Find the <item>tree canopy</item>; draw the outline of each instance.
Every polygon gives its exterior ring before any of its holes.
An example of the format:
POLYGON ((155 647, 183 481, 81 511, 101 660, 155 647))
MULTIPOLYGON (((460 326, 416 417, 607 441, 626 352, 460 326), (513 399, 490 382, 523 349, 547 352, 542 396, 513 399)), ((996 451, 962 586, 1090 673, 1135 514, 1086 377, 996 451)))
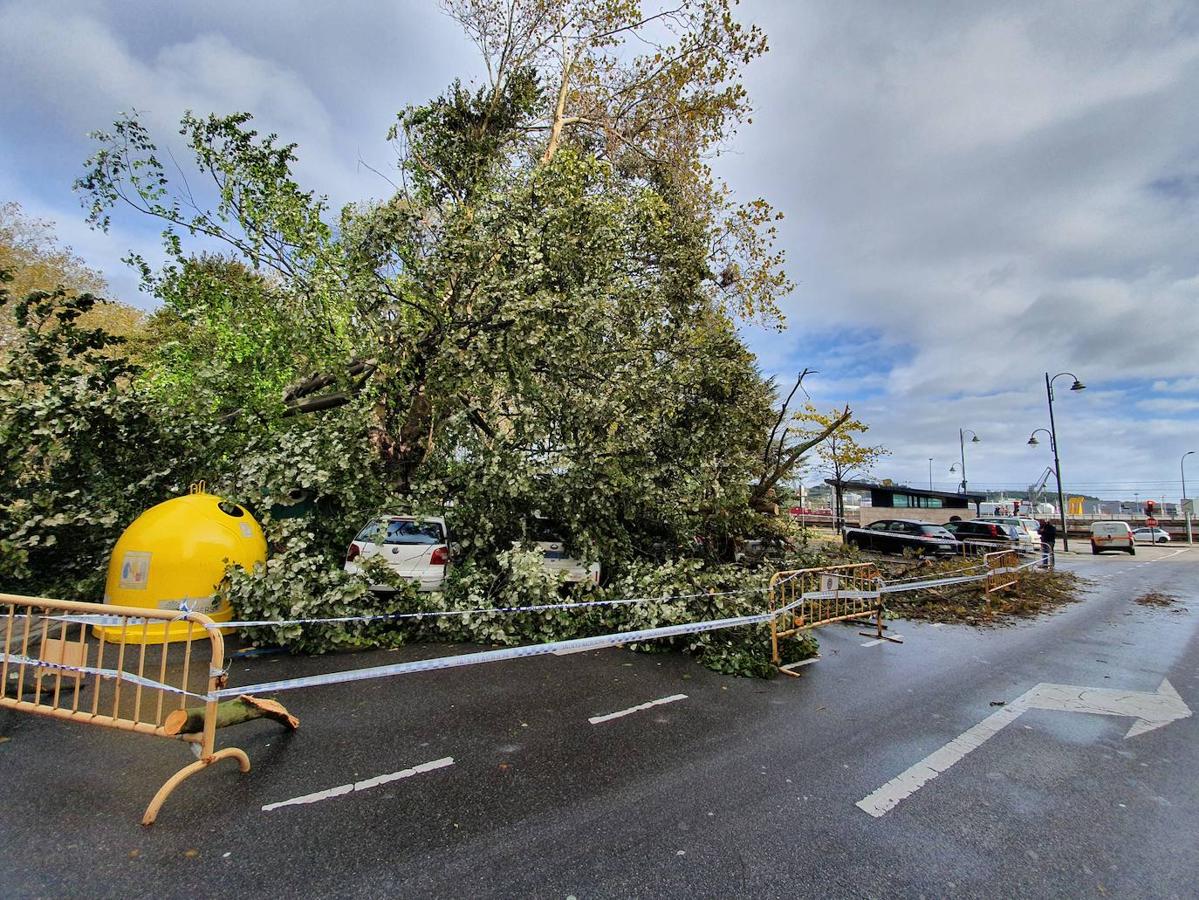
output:
MULTIPOLYGON (((656 5, 627 0, 445 0, 444 6, 479 46, 488 76, 484 85, 452 84, 437 98, 401 110, 388 135, 400 149, 394 195, 334 210, 295 176, 299 147, 256 131, 251 113, 181 117, 180 135, 188 153, 178 165, 134 113, 102 132, 77 186, 94 227, 132 211, 160 222, 168 261, 157 269, 135 258, 144 285, 162 304, 128 346, 133 362, 75 324, 96 302, 53 293, 18 305, 19 315, 60 323, 40 338, 33 334, 2 365, 14 405, 0 415, 11 459, 26 460, 14 488, 28 493, 25 521, 44 521, 72 502, 68 491, 36 494, 34 468, 56 455, 16 436, 56 404, 58 418, 79 384, 89 384, 112 429, 61 437, 75 461, 102 457, 99 440, 126 447, 102 472, 79 470, 95 496, 113 496, 122 481, 141 486, 120 510, 194 476, 259 509, 283 558, 265 577, 280 592, 307 584, 314 608, 362 601, 337 570, 348 539, 381 505, 446 513, 462 538, 464 585, 474 566, 499 568, 535 513, 554 519, 577 555, 601 559, 617 579, 650 558, 714 555, 758 526, 763 500, 813 446, 850 416, 805 436, 790 427, 789 402, 761 372, 737 330, 744 321, 782 323, 777 302, 791 287, 774 244, 777 215, 763 198, 737 203, 709 166, 751 111, 740 74, 767 46, 762 32, 735 19, 732 0, 682 0, 656 5), (301 523, 272 514, 298 492, 317 512, 301 523)), ((29 560, 32 536, 17 548, 29 560)))

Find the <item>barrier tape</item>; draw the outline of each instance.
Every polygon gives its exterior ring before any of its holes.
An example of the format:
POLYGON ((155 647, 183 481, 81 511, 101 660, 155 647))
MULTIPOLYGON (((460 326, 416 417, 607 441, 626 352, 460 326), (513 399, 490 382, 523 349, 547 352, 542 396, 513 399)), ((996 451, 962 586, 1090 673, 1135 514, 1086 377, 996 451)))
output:
MULTIPOLYGON (((812 591, 772 612, 553 642, 350 670, 224 689, 203 695, 120 671, 67 665, 5 653, 0 654, 0 659, 61 672, 77 673, 122 680, 145 687, 193 697, 207 702, 258 692, 276 692, 533 657, 564 651, 576 652, 768 622, 810 600, 825 599, 870 599, 891 593, 983 580, 986 574, 929 580, 924 582, 881 584, 878 591, 812 591)), ((607 601, 590 601, 522 607, 483 608, 461 611, 441 611, 320 619, 213 623, 213 628, 380 620, 397 618, 468 614, 476 612, 512 612, 575 608, 587 606, 758 593, 770 588, 755 588, 738 591, 607 601)), ((105 625, 127 621, 134 625, 141 623, 115 616, 90 615, 47 617, 60 621, 105 625)), ((1006 572, 1016 572, 1037 565, 1039 561, 1033 560, 1006 572)))
MULTIPOLYGON (((769 586, 728 591, 593 601, 574 601, 563 603, 508 607, 478 607, 462 610, 437 610, 336 617, 268 620, 253 620, 216 622, 214 628, 238 628, 318 624, 338 624, 406 619, 415 619, 495 613, 503 614, 638 604, 650 602, 670 602, 678 600, 745 595, 770 591, 769 586)), ((127 622, 131 625, 153 624, 161 621, 94 614, 70 614, 59 616, 41 616, 52 621, 102 626, 113 626, 127 622)), ((776 583, 782 585, 796 576, 790 576, 776 583)))
POLYGON ((89 675, 128 682, 142 687, 191 697, 201 700, 211 699, 205 695, 194 693, 184 689, 162 683, 123 671, 84 666, 74 666, 0 651, 0 661, 49 670, 53 672, 89 675))
POLYGON ((774 612, 748 616, 663 627, 490 651, 457 655, 283 680, 215 691, 208 699, 221 699, 242 694, 261 692, 279 692, 304 688, 459 667, 551 654, 557 651, 582 651, 696 633, 767 622, 774 617, 774 612))
POLYGON ((881 589, 881 593, 896 593, 979 581, 985 580, 986 574, 980 575, 957 576, 912 583, 898 583, 884 584, 881 589))

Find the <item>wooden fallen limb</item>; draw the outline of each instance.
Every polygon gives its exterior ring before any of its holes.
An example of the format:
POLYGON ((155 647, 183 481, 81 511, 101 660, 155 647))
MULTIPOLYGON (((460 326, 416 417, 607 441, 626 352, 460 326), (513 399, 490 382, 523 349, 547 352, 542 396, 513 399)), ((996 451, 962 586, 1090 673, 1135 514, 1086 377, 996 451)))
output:
MULTIPOLYGON (((293 731, 298 728, 299 720, 277 701, 260 699, 247 695, 242 695, 234 699, 217 704, 216 728, 222 728, 263 717, 277 721, 293 731)), ((203 730, 204 724, 205 706, 178 709, 168 714, 162 727, 167 735, 193 734, 203 730)))

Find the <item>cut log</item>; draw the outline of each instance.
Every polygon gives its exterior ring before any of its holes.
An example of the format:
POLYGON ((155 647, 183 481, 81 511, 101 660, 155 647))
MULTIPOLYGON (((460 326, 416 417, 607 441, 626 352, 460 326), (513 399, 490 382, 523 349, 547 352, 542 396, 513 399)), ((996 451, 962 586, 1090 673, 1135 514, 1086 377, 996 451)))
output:
MULTIPOLYGON (((298 728, 299 720, 277 701, 260 699, 247 695, 242 695, 234 699, 217 704, 216 728, 222 728, 263 717, 272 718, 294 731, 298 728)), ((205 706, 184 709, 178 709, 168 714, 163 726, 164 732, 169 735, 191 734, 201 732, 204 726, 205 706)))

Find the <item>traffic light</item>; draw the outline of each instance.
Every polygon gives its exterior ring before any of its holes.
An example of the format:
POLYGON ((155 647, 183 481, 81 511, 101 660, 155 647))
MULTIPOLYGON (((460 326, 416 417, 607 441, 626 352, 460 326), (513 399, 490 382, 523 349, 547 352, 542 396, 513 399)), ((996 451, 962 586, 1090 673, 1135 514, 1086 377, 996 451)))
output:
POLYGON ((1152 500, 1147 500, 1144 507, 1144 510, 1146 517, 1153 517, 1156 506, 1156 502, 1152 500))

